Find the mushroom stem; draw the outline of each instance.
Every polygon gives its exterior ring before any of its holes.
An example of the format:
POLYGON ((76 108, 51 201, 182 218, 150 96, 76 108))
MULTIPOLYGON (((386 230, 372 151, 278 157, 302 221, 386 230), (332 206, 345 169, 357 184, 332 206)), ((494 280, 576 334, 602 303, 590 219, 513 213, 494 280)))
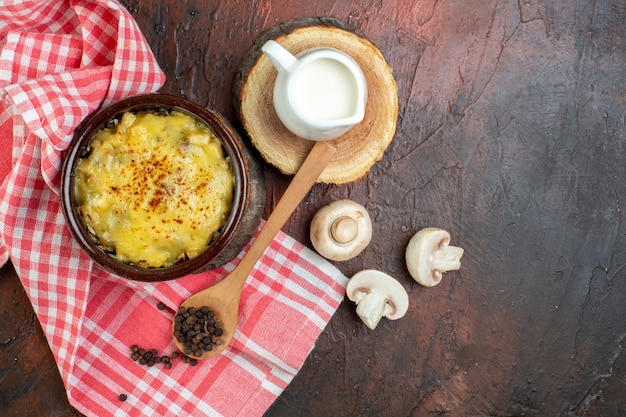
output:
POLYGON ((346 216, 342 216, 333 221, 330 230, 331 235, 335 242, 342 244, 347 244, 355 240, 357 236, 358 232, 358 226, 357 222, 353 218, 346 216))
POLYGON ((443 246, 433 253, 432 261, 431 262, 432 268, 438 271, 445 272, 456 270, 459 270, 461 266, 461 258, 464 252, 463 248, 447 245, 449 246, 443 246))
POLYGON ((371 291, 362 299, 357 304, 356 312, 361 319, 371 330, 375 329, 380 320, 384 315, 388 300, 386 295, 384 293, 377 291, 371 291))

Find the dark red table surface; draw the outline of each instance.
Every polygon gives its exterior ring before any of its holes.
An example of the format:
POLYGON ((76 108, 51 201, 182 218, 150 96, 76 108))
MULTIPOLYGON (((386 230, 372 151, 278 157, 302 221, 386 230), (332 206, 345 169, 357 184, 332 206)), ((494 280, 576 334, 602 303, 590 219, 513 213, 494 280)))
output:
MULTIPOLYGON (((309 220, 321 205, 347 197, 367 206, 374 224, 374 239, 366 251, 354 260, 336 264, 348 276, 366 268, 376 268, 395 276, 408 290, 411 304, 405 319, 383 322, 372 332, 356 317, 354 304, 346 299, 330 322, 298 375, 265 416, 600 416, 626 415, 626 353, 626 229, 620 206, 626 195, 626 7, 623 1, 585 2, 547 0, 491 1, 349 1, 311 0, 303 2, 261 0, 254 2, 221 1, 123 0, 140 25, 168 79, 162 91, 182 95, 220 112, 240 127, 230 94, 235 72, 244 53, 264 30, 293 18, 308 16, 334 16, 358 28, 382 51, 397 78, 400 111, 395 140, 367 178, 350 185, 316 185, 283 229, 309 247, 309 220), (461 271, 447 274, 440 286, 425 289, 411 279, 406 269, 403 251, 414 232, 430 225, 450 230, 454 244, 465 248, 461 271)), ((79 416, 69 404, 60 377, 34 312, 10 264, 0 269, 0 416, 79 416)), ((278 200, 290 178, 266 164, 267 213, 278 200)))

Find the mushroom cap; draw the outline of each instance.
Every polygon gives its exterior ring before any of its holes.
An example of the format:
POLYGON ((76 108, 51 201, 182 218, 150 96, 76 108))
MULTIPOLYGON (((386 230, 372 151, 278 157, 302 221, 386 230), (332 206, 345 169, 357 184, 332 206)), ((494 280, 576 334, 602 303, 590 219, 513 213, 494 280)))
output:
POLYGON ((409 302, 408 295, 405 289, 399 281, 385 273, 374 269, 367 269, 354 274, 348 283, 346 290, 348 298, 358 304, 362 300, 370 293, 374 291, 380 292, 386 294, 386 304, 383 316, 392 320, 396 320, 404 316, 408 310, 409 302))
POLYGON ((351 259, 360 254, 370 243, 372 236, 372 224, 368 211, 361 205, 351 200, 344 199, 332 202, 318 210, 311 221, 310 234, 311 243, 319 254, 328 259, 335 261, 343 261, 351 259))
MULTIPOLYGON (((450 242, 450 235, 447 231, 433 227, 428 227, 419 231, 412 237, 407 246, 405 254, 406 262, 409 272, 415 281, 425 286, 430 287, 437 285, 442 280, 442 273, 454 269, 458 269, 458 267, 451 266, 445 269, 439 269, 435 264, 436 252, 441 250, 447 248, 450 242)), ((455 259, 450 260, 458 263, 464 249, 454 247, 450 247, 450 251, 455 259)))

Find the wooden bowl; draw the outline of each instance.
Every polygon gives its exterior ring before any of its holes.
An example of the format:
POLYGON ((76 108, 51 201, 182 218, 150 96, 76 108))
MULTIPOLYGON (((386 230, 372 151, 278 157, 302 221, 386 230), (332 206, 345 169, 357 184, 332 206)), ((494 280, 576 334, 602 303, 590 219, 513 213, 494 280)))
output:
POLYGON ((249 202, 249 172, 240 137, 227 121, 214 112, 183 98, 171 95, 159 94, 147 94, 124 99, 94 113, 84 120, 76 130, 73 140, 64 157, 62 171, 61 194, 62 209, 70 231, 85 252, 98 264, 110 272, 129 279, 143 281, 160 281, 173 279, 204 270, 233 240, 239 231, 249 202), (218 237, 207 246, 206 250, 195 257, 183 260, 171 266, 154 268, 140 266, 118 260, 102 247, 95 236, 87 228, 82 219, 74 193, 75 179, 75 171, 77 164, 85 153, 94 135, 111 121, 120 118, 124 112, 138 112, 148 110, 176 110, 196 118, 208 126, 221 141, 224 149, 229 157, 235 180, 235 186, 231 211, 218 237))

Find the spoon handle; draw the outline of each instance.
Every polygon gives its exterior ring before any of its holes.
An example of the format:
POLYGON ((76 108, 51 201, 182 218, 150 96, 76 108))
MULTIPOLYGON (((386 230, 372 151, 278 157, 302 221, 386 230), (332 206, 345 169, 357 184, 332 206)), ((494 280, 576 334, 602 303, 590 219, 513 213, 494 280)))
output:
POLYGON ((254 266, 273 239, 309 191, 334 155, 337 149, 327 141, 317 141, 295 175, 248 251, 235 269, 238 278, 231 281, 233 285, 241 288, 254 266))

